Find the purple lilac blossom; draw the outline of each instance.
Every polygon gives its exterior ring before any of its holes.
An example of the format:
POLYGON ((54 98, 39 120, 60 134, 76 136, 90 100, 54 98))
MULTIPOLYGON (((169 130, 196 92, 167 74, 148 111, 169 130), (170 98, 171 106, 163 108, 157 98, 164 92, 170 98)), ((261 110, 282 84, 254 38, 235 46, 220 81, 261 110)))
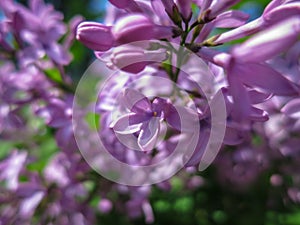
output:
MULTIPOLYGON (((0 130, 1 138, 20 140, 18 129, 30 130, 29 123, 24 116, 23 110, 28 106, 32 113, 44 119, 45 125, 54 130, 57 150, 39 172, 28 169, 36 157, 32 151, 13 149, 8 156, 0 161, 1 193, 0 224, 32 224, 33 216, 39 216, 39 224, 94 224, 98 213, 107 213, 116 209, 124 212, 132 219, 144 215, 147 223, 154 222, 154 213, 149 199, 152 186, 130 187, 113 183, 97 176, 79 153, 73 132, 72 121, 73 94, 68 88, 63 65, 69 65, 71 58, 68 50, 75 36, 75 27, 77 27, 76 38, 94 51, 99 58, 105 61, 110 69, 119 70, 115 79, 110 80, 109 87, 98 99, 96 113, 100 114, 100 127, 97 131, 109 153, 125 164, 144 166, 159 162, 171 155, 179 141, 185 144, 186 148, 191 147, 190 139, 196 122, 201 128, 195 151, 185 166, 185 175, 178 175, 191 190, 205 185, 205 180, 194 175, 204 153, 211 130, 211 118, 208 101, 203 99, 206 93, 222 93, 226 103, 226 132, 221 151, 212 166, 216 169, 218 183, 242 191, 254 184, 265 171, 271 171, 270 185, 286 188, 283 194, 295 203, 299 203, 299 150, 294 146, 299 146, 300 119, 299 81, 299 1, 272 0, 260 18, 248 23, 248 14, 230 9, 238 0, 214 1, 209 0, 195 1, 166 0, 138 1, 131 0, 109 1, 116 7, 108 17, 111 24, 91 22, 78 23, 83 19, 77 17, 69 25, 71 32, 61 41, 67 30, 62 14, 54 10, 53 6, 40 0, 30 0, 28 8, 15 1, 0 1, 0 7, 6 15, 5 20, 0 22, 1 63, 0 68, 0 130), (167 78, 178 84, 179 90, 188 92, 197 110, 190 110, 188 101, 183 108, 174 103, 187 100, 181 95, 164 98, 157 96, 161 88, 170 95, 172 88, 159 84, 149 84, 144 89, 153 90, 152 99, 129 86, 131 81, 147 75, 167 78), (167 44, 156 49, 143 46, 133 46, 129 42, 153 39, 174 42, 197 53, 211 69, 214 76, 212 80, 204 79, 202 68, 193 63, 188 54, 173 51, 167 44), (254 34, 246 42, 236 45, 228 52, 213 49, 214 46, 254 34), (118 134, 136 136, 136 144, 142 151, 134 151, 120 142, 118 134), (46 70, 50 68, 59 70, 63 83, 58 83, 49 77, 46 70), (176 65, 189 67, 189 75, 165 65, 166 59, 176 65), (119 105, 127 113, 113 121, 109 115, 119 105), (226 32, 211 37, 216 28, 234 28, 226 32), (91 207, 91 202, 95 196, 101 196, 95 208, 91 207), (278 164, 276 174, 272 169, 276 162, 291 162, 278 164), (286 183, 283 176, 291 176, 292 182, 286 183), (192 13, 192 2, 199 7, 192 13), (261 143, 254 143, 259 136, 261 143), (138 63, 128 64, 139 59, 138 63), (119 93, 125 90, 120 99, 119 93), (169 132, 167 136, 163 137, 164 132, 169 132), (7 39, 11 34, 13 41, 7 39)), ((156 185, 159 189, 170 190, 171 184, 168 180, 156 185)), ((30 131, 24 138, 37 135, 30 131)), ((26 140, 28 147, 37 145, 26 140)))
POLYGON ((31 0, 29 3, 30 9, 26 8, 20 4, 12 2, 7 3, 9 7, 4 7, 4 12, 10 21, 15 32, 16 40, 20 46, 24 46, 26 42, 29 46, 23 48, 25 52, 29 51, 33 51, 36 56, 35 59, 42 58, 46 54, 56 63, 65 65, 69 63, 71 59, 71 56, 63 46, 57 43, 58 39, 66 32, 66 25, 62 22, 63 16, 62 14, 54 10, 52 5, 45 4, 41 1, 31 0), (46 23, 43 21, 47 21, 46 23))
MULTIPOLYGON (((196 18, 199 24, 192 37, 189 33, 184 37, 184 31, 178 32, 180 38, 172 38, 170 35, 167 39, 180 43, 178 39, 186 38, 183 40, 197 43, 185 43, 193 50, 200 49, 199 56, 213 64, 214 66, 219 67, 225 82, 219 86, 226 98, 228 118, 227 130, 224 142, 229 144, 236 145, 242 143, 244 139, 248 137, 248 132, 251 128, 251 124, 240 125, 240 121, 264 122, 268 120, 268 116, 267 112, 256 107, 268 101, 272 95, 283 96, 297 96, 299 93, 299 87, 267 62, 269 60, 276 55, 281 53, 293 45, 296 41, 299 35, 297 11, 298 9, 298 3, 294 1, 272 1, 265 11, 262 17, 252 22, 246 24, 248 17, 244 12, 228 10, 228 8, 239 1, 226 1, 222 2, 212 1, 197 1, 195 2, 202 10, 200 17, 191 16, 191 19, 187 17, 190 7, 188 3, 184 5, 179 1, 151 1, 152 12, 144 12, 144 16, 139 25, 142 29, 148 27, 149 31, 142 34, 144 35, 141 39, 148 39, 155 38, 152 32, 153 26, 149 21, 166 26, 177 26, 182 29, 182 20, 188 23, 196 18), (232 40, 256 33, 263 30, 262 32, 245 43, 235 47, 230 53, 217 52, 208 48, 213 46, 232 40), (238 27, 232 30, 208 39, 209 35, 216 27, 238 27), (286 12, 285 10, 291 12, 283 23, 277 16, 281 12, 286 12), (157 20, 157 15, 164 19, 157 20), (266 51, 261 52, 261 48, 266 48, 266 51), (287 32, 280 32, 284 29, 287 32), (165 10, 160 9, 164 6, 165 10)), ((117 22, 117 28, 113 26, 116 31, 122 30, 127 31, 126 38, 131 38, 130 30, 131 26, 129 22, 117 22)), ((178 82, 186 85, 188 83, 180 72, 178 82)), ((147 66, 142 66, 134 72, 139 73, 147 68, 147 66)), ((199 154, 194 157, 195 164, 201 158, 199 154)), ((117 6, 124 9, 128 1, 124 1, 124 6, 117 6)), ((134 40, 136 39, 127 39, 125 42, 134 40)), ((176 56, 172 59, 176 61, 176 56)), ((134 56, 133 51, 130 55, 134 56)), ((132 16, 136 15, 136 11, 132 16)), ((199 104, 197 107, 201 108, 199 104)))
POLYGON ((111 27, 98 23, 94 22, 83 22, 82 24, 81 22, 77 28, 77 34, 76 39, 81 41, 83 43, 88 47, 97 51, 104 51, 108 50, 112 47, 114 43, 114 39, 112 34, 111 31, 111 27))

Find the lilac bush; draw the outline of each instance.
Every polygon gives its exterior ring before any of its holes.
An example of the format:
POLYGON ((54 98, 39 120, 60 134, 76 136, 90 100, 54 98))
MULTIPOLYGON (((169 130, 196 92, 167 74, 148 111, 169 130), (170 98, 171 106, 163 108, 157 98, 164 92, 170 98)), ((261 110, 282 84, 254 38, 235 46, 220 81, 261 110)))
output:
MULTIPOLYGON (((27 6, 12 0, 0 1, 0 9, 4 16, 0 22, 0 139, 10 147, 1 155, 0 168, 0 224, 98 224, 105 220, 104 215, 125 215, 124 225, 142 217, 146 223, 154 223, 159 201, 155 202, 156 193, 173 193, 180 183, 182 190, 195 194, 207 191, 214 183, 219 189, 246 195, 265 181, 264 189, 266 196, 261 200, 266 213, 275 211, 282 205, 286 211, 300 204, 299 150, 300 106, 300 0, 273 0, 268 3, 261 16, 251 21, 248 14, 237 9, 238 0, 174 0, 109 0, 105 22, 86 21, 80 16, 75 16, 68 22, 64 22, 64 15, 51 5, 39 0, 29 0, 27 6), (72 55, 72 47, 79 42, 91 50, 103 67, 91 71, 100 78, 82 89, 72 76, 70 66, 75 59, 72 55), (128 165, 129 170, 117 166, 107 158, 107 154, 123 165, 128 165), (104 71, 110 71, 111 76, 107 76, 104 71), (90 101, 88 93, 94 94, 90 101), (79 100, 83 105, 77 106, 79 100)), ((212 210, 219 212, 217 207, 212 210)))

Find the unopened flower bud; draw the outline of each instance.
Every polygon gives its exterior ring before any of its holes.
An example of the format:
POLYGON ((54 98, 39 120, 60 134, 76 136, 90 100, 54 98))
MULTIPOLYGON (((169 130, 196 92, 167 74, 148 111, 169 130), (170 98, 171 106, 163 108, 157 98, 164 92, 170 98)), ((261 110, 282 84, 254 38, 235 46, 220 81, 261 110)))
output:
POLYGON ((132 45, 127 45, 125 46, 121 46, 114 49, 109 53, 107 59, 105 56, 101 59, 106 62, 107 66, 113 69, 118 68, 124 71, 132 73, 138 73, 142 71, 148 65, 154 62, 161 62, 165 60, 166 60, 167 56, 166 51, 162 49, 157 50, 153 51, 146 50, 143 48, 138 46, 132 45))
POLYGON ((96 51, 106 51, 110 49, 113 45, 114 44, 114 40, 113 36, 111 32, 111 27, 103 25, 103 24, 95 22, 81 22, 77 28, 77 30, 76 39, 83 43, 86 46, 96 51))
POLYGON ((110 0, 108 1, 116 7, 120 9, 124 9, 128 11, 135 12, 139 12, 141 11, 137 3, 133 0, 110 0))
POLYGON ((173 0, 162 0, 162 2, 168 15, 176 25, 180 26, 182 21, 182 19, 177 6, 174 2, 173 0))
POLYGON ((176 2, 178 6, 180 12, 184 19, 184 20, 189 21, 192 15, 191 0, 177 0, 176 2))
POLYGON ((133 0, 109 0, 109 2, 118 8, 123 9, 127 7, 128 7, 129 3, 130 5, 132 1, 133 3, 133 0))
POLYGON ((114 36, 117 42, 123 44, 132 42, 136 41, 147 40, 154 38, 156 32, 155 31, 155 25, 150 19, 145 16, 141 14, 134 14, 124 17, 117 21, 115 25, 112 30, 114 36))

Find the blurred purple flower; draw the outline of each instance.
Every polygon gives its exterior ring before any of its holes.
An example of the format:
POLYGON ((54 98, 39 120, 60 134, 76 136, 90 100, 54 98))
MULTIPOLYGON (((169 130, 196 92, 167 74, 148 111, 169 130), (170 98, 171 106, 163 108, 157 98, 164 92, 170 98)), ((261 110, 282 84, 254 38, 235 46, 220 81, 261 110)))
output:
MULTIPOLYGON (((52 5, 46 4, 41 0, 31 0, 29 3, 29 9, 18 3, 10 2, 8 6, 4 7, 4 12, 10 21, 13 29, 14 34, 17 40, 18 44, 26 50, 25 44, 23 42, 32 46, 33 46, 36 52, 41 52, 47 55, 55 62, 59 64, 65 65, 69 63, 71 59, 71 57, 67 50, 61 45, 56 42, 66 33, 66 27, 62 20, 63 20, 63 16, 60 12, 55 11, 52 5)), ((37 53, 36 56, 43 57, 43 55, 37 53)))
POLYGON ((298 98, 296 99, 294 99, 289 102, 283 107, 281 111, 286 115, 292 118, 296 119, 300 119, 300 99, 298 98))
POLYGON ((28 153, 24 151, 23 152, 19 152, 15 150, 14 152, 13 150, 9 157, 1 162, 0 163, 1 172, 0 173, 0 180, 5 181, 7 186, 7 189, 12 191, 16 190, 19 186, 19 177, 26 164, 27 156, 28 158, 28 153))
POLYGON ((72 120, 72 111, 73 97, 68 95, 64 101, 58 98, 54 98, 46 99, 48 104, 44 107, 36 107, 36 114, 41 117, 45 119, 46 124, 52 127, 57 129, 56 134, 56 140, 58 145, 63 151, 70 152, 77 150, 77 146, 74 135, 73 131, 72 120))
POLYGON ((98 209, 99 207, 100 212, 107 214, 108 213, 112 210, 113 206, 112 202, 110 200, 106 199, 101 199, 98 204, 98 209))

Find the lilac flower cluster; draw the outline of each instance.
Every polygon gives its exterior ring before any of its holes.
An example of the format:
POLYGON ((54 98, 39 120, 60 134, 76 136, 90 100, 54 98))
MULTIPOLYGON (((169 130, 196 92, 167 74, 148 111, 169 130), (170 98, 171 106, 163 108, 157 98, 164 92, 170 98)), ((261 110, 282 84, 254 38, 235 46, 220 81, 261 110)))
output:
POLYGON ((90 212, 83 199, 80 203, 76 198, 87 198, 88 193, 81 175, 90 170, 76 151, 75 139, 72 134, 71 119, 72 113, 71 109, 72 103, 71 82, 63 66, 70 64, 72 59, 69 49, 75 37, 75 28, 82 18, 77 16, 68 24, 63 23, 63 14, 54 10, 53 6, 38 0, 31 0, 28 8, 13 1, 1 1, 0 8, 5 16, 0 22, 0 50, 1 54, 0 77, 0 106, 1 110, 0 121, 1 140, 19 142, 19 147, 15 147, 0 164, 1 195, 0 224, 82 224, 87 223, 90 212), (50 131, 31 123, 34 117, 42 117, 48 126, 55 129, 57 144, 61 150, 48 156, 47 163, 43 164, 39 170, 29 169, 40 160, 34 146, 33 137, 39 138, 39 132, 46 133, 50 131))
MULTIPOLYGON (((153 189, 168 191, 172 189, 172 183, 167 174, 182 168, 185 172, 175 175, 186 183, 184 188, 194 190, 206 184, 206 180, 197 174, 198 167, 204 161, 215 168, 217 183, 243 192, 256 182, 263 173, 268 172, 271 186, 282 187, 284 203, 300 203, 299 155, 300 103, 300 0, 274 0, 269 3, 260 17, 249 22, 247 13, 231 9, 239 0, 150 0, 111 0, 104 23, 85 21, 78 15, 67 24, 63 21, 63 15, 41 0, 30 0, 27 7, 12 0, 0 1, 0 10, 6 15, 0 22, 0 137, 3 141, 16 143, 11 150, 0 162, 0 224, 95 224, 98 216, 115 210, 133 218, 144 216, 147 223, 154 222, 154 213, 149 199, 153 189), (83 133, 89 133, 88 121, 81 127, 74 126, 74 112, 75 84, 71 79, 66 66, 72 62, 71 47, 75 39, 94 51, 96 57, 103 62, 115 74, 106 81, 105 86, 95 101, 96 108, 92 115, 99 118, 96 135, 87 137, 86 144, 92 154, 97 147, 88 145, 95 138, 100 138, 105 150, 120 162, 138 168, 157 164, 175 154, 179 146, 182 154, 167 166, 150 172, 159 182, 152 186, 128 186, 109 181, 99 176, 85 160, 81 153, 73 129, 79 129, 83 133), (221 149, 215 160, 205 157, 216 150, 210 147, 210 137, 216 134, 212 107, 219 105, 219 96, 223 97, 225 118, 217 128, 224 127, 226 133, 218 140, 221 149), (53 135, 54 149, 44 162, 38 148, 46 135, 53 135), (193 55, 200 59, 200 64, 193 55)), ((113 176, 146 180, 148 176, 134 178, 127 170, 113 176)), ((112 169, 101 159, 99 164, 108 170, 112 169)))
MULTIPOLYGON (((254 21, 247 23, 248 15, 240 11, 227 9, 239 1, 190 1, 186 2, 160 1, 110 1, 116 8, 108 18, 109 22, 113 22, 113 26, 92 22, 84 22, 79 25, 77 31, 77 39, 87 46, 95 51, 96 56, 105 61, 110 68, 118 68, 126 72, 137 74, 145 69, 147 63, 153 64, 148 58, 139 63, 127 64, 134 59, 148 57, 158 60, 163 59, 161 53, 165 53, 166 60, 174 60, 176 65, 181 66, 183 55, 177 54, 170 49, 153 50, 148 46, 121 45, 136 41, 157 39, 177 43, 197 53, 201 58, 205 60, 210 68, 224 78, 223 84, 218 84, 217 88, 221 90, 226 98, 227 110, 227 131, 224 143, 241 143, 248 132, 252 130, 253 122, 264 122, 268 120, 268 112, 257 107, 261 104, 270 100, 272 96, 298 97, 299 93, 299 84, 290 77, 282 73, 269 61, 276 56, 293 47, 299 36, 299 3, 295 1, 272 1, 265 10, 262 16, 254 21), (212 47, 253 34, 246 42, 233 47, 229 52, 221 52, 212 47), (223 33, 210 35, 215 28, 236 28, 223 33), (199 13, 192 13, 192 3, 198 6, 199 13)), ((156 73, 167 73, 165 76, 178 83, 184 83, 187 78, 175 68, 168 69, 155 65, 157 69, 156 73)), ((193 91, 194 85, 190 84, 183 88, 193 94, 195 98, 203 93, 193 91)), ((296 52, 293 59, 297 57, 296 52)))
MULTIPOLYGON (((273 127, 272 117, 279 114, 286 120, 298 113, 299 84, 299 36, 300 32, 299 1, 272 1, 263 12, 262 16, 248 23, 249 16, 241 11, 229 9, 239 1, 157 1, 138 1, 129 0, 125 1, 109 1, 115 7, 110 9, 105 23, 83 22, 77 28, 77 39, 95 52, 96 57, 105 62, 108 68, 119 71, 109 82, 110 87, 106 91, 115 90, 107 95, 101 96, 98 105, 100 115, 107 115, 100 132, 111 154, 123 162, 135 165, 149 165, 149 156, 155 161, 162 156, 168 157, 176 147, 177 143, 186 139, 177 132, 183 130, 179 116, 188 115, 185 119, 195 117, 194 123, 199 123, 201 129, 195 151, 190 159, 185 163, 185 167, 197 166, 203 160, 212 126, 212 119, 208 104, 219 93, 223 94, 226 105, 226 131, 221 151, 214 164, 220 174, 220 182, 227 184, 235 184, 237 189, 243 190, 256 181, 261 173, 272 169, 274 162, 287 160, 281 149, 282 142, 272 143, 277 138, 268 133, 269 127, 273 127), (159 78, 167 78, 176 83, 180 90, 188 92, 198 110, 193 111, 187 103, 183 108, 183 112, 178 109, 176 101, 183 96, 178 95, 174 100, 172 91, 168 93, 169 97, 162 99, 159 94, 160 85, 149 83, 147 88, 151 89, 152 97, 148 98, 131 90, 133 81, 149 75, 159 78), (190 51, 194 52, 203 60, 214 76, 211 82, 207 82, 199 88, 199 82, 206 79, 202 68, 194 66, 190 51), (127 114, 112 119, 109 115, 115 110, 115 105, 121 105, 125 102, 127 114), (162 145, 155 146, 161 132, 160 126, 164 120, 168 135, 164 139, 162 145), (235 45, 227 52, 221 45, 249 36, 248 40, 235 45), (115 138, 106 143, 107 129, 112 129, 111 135, 124 136, 126 140, 115 138), (123 145, 131 134, 137 135, 136 145, 123 145), (150 42, 155 40, 161 41, 158 46, 139 44, 141 40, 150 42), (203 98, 208 90, 215 94, 206 102, 203 98), (279 99, 283 103, 275 109, 271 106, 279 99), (143 155, 139 152, 131 153, 131 148, 136 148, 147 154, 143 155), (218 28, 234 28, 222 33, 218 28), (184 67, 188 67, 188 75, 180 69, 184 67), (125 90, 120 100, 120 90, 125 90), (256 138, 261 141, 255 145, 256 138), (125 78, 125 82, 121 81, 121 77, 125 78), (174 46, 179 45, 179 50, 174 46), (123 83, 118 87, 118 82, 123 83)), ((285 130, 285 139, 289 139, 294 131, 281 123, 276 128, 275 134, 281 130, 285 130)), ((190 123, 187 129, 189 138, 196 132, 190 123)), ((296 154, 297 150, 290 149, 293 144, 289 144, 289 152, 296 154)), ((270 177, 272 182, 279 174, 270 177)), ((279 173, 286 174, 282 169, 279 173)))

